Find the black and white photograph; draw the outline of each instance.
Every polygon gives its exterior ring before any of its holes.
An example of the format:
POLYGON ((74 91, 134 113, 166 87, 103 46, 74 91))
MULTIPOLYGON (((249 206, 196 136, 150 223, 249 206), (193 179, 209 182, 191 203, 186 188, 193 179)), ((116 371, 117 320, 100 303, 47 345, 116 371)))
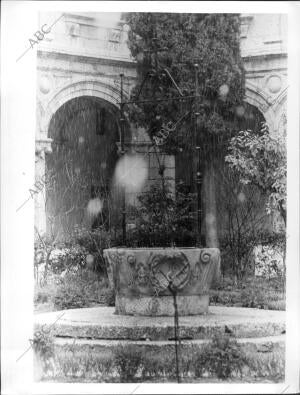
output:
POLYGON ((9 45, 2 36, 2 51, 10 50, 1 74, 5 105, 10 104, 1 127, 4 174, 1 229, 4 251, 2 265, 5 269, 1 299, 7 306, 1 317, 7 326, 1 343, 5 354, 7 393, 21 393, 22 385, 13 384, 13 375, 22 374, 43 393, 67 393, 62 385, 73 385, 72 393, 91 393, 86 388, 97 388, 94 393, 149 393, 146 385, 157 384, 155 391, 170 393, 197 393, 220 391, 247 393, 296 393, 299 388, 299 199, 299 108, 293 108, 299 101, 299 43, 291 29, 297 24, 291 16, 299 4, 254 2, 243 9, 240 2, 221 2, 200 7, 200 2, 85 2, 37 2, 5 2, 6 25, 13 14, 21 23, 13 27, 27 30, 22 41, 9 45), (21 3, 31 3, 31 27, 21 3), (6 337, 19 335, 25 340, 6 342, 6 337), (18 102, 12 106, 13 94, 18 102))

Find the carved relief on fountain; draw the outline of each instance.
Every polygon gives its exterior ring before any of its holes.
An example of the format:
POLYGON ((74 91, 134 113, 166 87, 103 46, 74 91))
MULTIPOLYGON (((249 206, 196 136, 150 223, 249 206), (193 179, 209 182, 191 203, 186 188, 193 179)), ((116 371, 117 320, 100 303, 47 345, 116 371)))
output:
POLYGON ((108 264, 109 279, 116 292, 116 314, 151 315, 173 315, 173 298, 170 287, 176 292, 179 311, 181 315, 199 314, 207 312, 209 299, 208 295, 210 287, 213 281, 218 279, 220 267, 220 254, 218 249, 209 248, 205 249, 193 248, 146 248, 134 249, 126 248, 120 249, 116 248, 104 251, 104 256, 108 264))

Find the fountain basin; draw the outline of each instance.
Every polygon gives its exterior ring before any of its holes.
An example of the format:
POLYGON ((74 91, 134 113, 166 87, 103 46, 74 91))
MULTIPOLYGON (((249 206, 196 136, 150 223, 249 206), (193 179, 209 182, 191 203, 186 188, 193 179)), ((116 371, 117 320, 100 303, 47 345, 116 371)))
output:
POLYGON ((174 295, 169 286, 171 282, 172 290, 176 292, 176 301, 179 316, 186 316, 207 313, 209 304, 209 290, 213 282, 218 280, 220 273, 220 251, 214 248, 112 248, 104 250, 104 257, 108 265, 108 275, 111 286, 114 288, 116 297, 115 304, 115 313, 122 315, 161 316, 174 316, 174 295))

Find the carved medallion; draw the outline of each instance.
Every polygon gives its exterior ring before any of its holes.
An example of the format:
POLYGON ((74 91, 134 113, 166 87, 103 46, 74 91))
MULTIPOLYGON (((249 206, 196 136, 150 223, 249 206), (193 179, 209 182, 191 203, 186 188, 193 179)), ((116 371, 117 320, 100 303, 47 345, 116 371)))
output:
POLYGON ((179 290, 183 289, 189 280, 190 274, 190 265, 188 260, 186 256, 181 252, 175 252, 167 255, 158 254, 150 256, 148 264, 150 268, 150 280, 152 285, 157 292, 166 290, 170 284, 174 290, 179 290))
POLYGON ((45 94, 49 93, 49 92, 51 89, 51 82, 49 78, 46 76, 44 75, 40 77, 39 84, 39 88, 42 93, 45 94))
POLYGON ((279 92, 281 89, 282 84, 281 77, 278 75, 271 75, 267 80, 267 86, 269 91, 274 94, 279 92))

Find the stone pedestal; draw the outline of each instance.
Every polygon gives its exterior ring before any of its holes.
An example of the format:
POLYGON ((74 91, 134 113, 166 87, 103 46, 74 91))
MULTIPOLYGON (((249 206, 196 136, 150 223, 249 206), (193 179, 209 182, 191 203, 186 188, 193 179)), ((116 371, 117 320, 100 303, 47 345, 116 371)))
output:
POLYGON ((115 313, 123 315, 168 316, 174 316, 174 291, 176 295, 176 301, 179 315, 183 316, 200 314, 208 312, 209 300, 208 292, 213 281, 218 279, 220 271, 220 253, 218 249, 212 248, 203 249, 195 248, 113 248, 104 250, 104 256, 108 264, 108 272, 110 283, 114 287, 116 295, 115 313))

